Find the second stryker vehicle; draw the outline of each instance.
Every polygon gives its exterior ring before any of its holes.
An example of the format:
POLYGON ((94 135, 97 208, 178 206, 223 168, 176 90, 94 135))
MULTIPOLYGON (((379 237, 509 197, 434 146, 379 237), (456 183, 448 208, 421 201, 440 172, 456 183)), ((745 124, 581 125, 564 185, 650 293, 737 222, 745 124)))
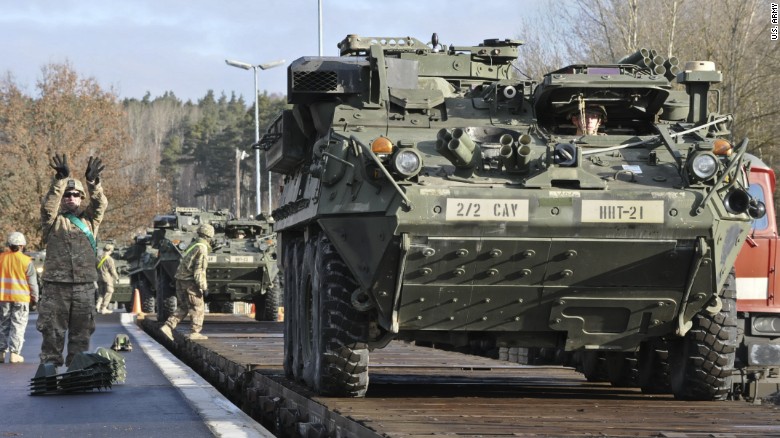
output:
POLYGON ((205 211, 191 207, 176 207, 172 213, 155 217, 154 222, 153 245, 158 251, 156 266, 157 313, 159 321, 164 321, 176 308, 175 275, 182 255, 195 237, 198 226, 202 224, 211 224, 215 230, 215 235, 211 240, 212 247, 208 259, 207 277, 209 293, 205 300, 211 312, 233 312, 233 302, 242 301, 256 304, 255 320, 275 320, 281 299, 281 292, 277 277, 275 237, 271 235, 271 229, 267 221, 255 220, 234 220, 227 210, 205 211), (239 239, 238 232, 243 232, 244 238, 239 239))
MULTIPOLYGON (((112 255, 115 263, 115 268, 119 278, 117 282, 114 286, 114 292, 112 296, 112 302, 117 304, 117 308, 122 307, 128 312, 132 312, 133 308, 133 298, 134 288, 132 284, 130 273, 131 265, 128 257, 131 253, 131 247, 126 247, 123 245, 117 245, 112 255)), ((99 254, 99 259, 103 256, 99 254)))
POLYGON ((145 234, 136 236, 134 244, 129 246, 125 251, 124 258, 128 264, 128 275, 130 279, 130 284, 133 290, 139 290, 142 311, 146 313, 156 313, 156 274, 155 267, 157 259, 158 250, 152 247, 152 240, 153 230, 148 230, 145 234))
MULTIPOLYGON (((285 110, 261 139, 271 170, 287 177, 278 207, 273 214, 280 239, 285 288, 285 373, 324 395, 364 396, 368 386, 369 352, 396 339, 461 346, 483 342, 502 347, 549 347, 574 352, 605 352, 617 368, 643 345, 668 344, 672 391, 681 399, 724 399, 731 387, 737 336, 733 265, 754 217, 762 214, 762 206, 747 193, 746 139, 734 145, 727 140, 731 117, 710 110, 710 87, 722 78, 710 62, 693 63, 675 78, 686 90, 680 103, 669 78, 635 65, 573 65, 547 74, 539 84, 521 76, 513 63, 519 53, 520 41, 492 39, 475 46, 445 46, 435 36, 429 45, 410 37, 363 37, 351 34, 339 44, 341 57, 302 57, 288 67, 288 100, 293 109, 285 110), (598 135, 578 135, 570 117, 591 105, 602 106, 607 115, 598 135)), ((657 357, 650 353, 639 368, 645 380, 654 380, 657 357)))
POLYGON ((223 231, 215 236, 213 250, 209 255, 207 274, 209 289, 208 298, 210 309, 232 310, 232 304, 238 300, 255 304, 255 319, 259 321, 273 321, 277 319, 278 309, 281 305, 282 293, 279 283, 277 261, 276 238, 268 221, 251 219, 234 219, 225 221, 223 231))

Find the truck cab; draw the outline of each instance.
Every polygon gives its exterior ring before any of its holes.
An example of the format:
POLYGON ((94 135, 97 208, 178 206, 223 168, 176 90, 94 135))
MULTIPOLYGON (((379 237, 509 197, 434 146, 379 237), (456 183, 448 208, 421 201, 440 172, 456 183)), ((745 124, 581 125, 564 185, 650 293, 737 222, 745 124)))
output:
POLYGON ((751 398, 762 397, 780 390, 780 300, 777 296, 778 285, 776 275, 778 263, 778 231, 773 196, 776 182, 773 170, 755 157, 751 157, 751 162, 749 194, 754 198, 765 203, 767 213, 764 217, 755 219, 745 243, 736 260, 737 309, 742 338, 735 362, 744 379, 749 381, 743 392, 751 398))

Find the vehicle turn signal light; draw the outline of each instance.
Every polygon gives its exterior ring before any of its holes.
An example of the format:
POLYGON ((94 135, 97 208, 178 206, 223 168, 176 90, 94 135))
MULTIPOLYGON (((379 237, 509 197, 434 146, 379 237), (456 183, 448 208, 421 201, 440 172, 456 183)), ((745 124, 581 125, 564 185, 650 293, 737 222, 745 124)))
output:
POLYGON ((376 154, 391 154, 393 151, 393 144, 391 140, 385 137, 379 137, 373 141, 371 145, 371 150, 376 154))

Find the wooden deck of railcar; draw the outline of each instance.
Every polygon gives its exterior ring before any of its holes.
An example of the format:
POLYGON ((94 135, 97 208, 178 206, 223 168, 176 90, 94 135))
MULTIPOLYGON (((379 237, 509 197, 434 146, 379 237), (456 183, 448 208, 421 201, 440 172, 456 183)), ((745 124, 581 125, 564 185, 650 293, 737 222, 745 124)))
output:
MULTIPOLYGON (((245 411, 279 436, 333 437, 416 437, 442 435, 465 437, 504 436, 649 436, 686 437, 715 436, 780 436, 780 406, 766 403, 759 405, 742 401, 702 402, 677 401, 670 395, 647 395, 634 388, 616 388, 604 383, 591 383, 573 369, 556 366, 526 366, 503 361, 393 342, 387 348, 371 352, 369 391, 364 399, 318 397, 300 385, 285 378, 282 367, 283 353, 282 323, 256 322, 246 317, 230 315, 208 315, 203 331, 210 339, 194 342, 186 339, 187 324, 180 326, 173 342, 162 342, 245 411)), ((138 321, 146 331, 161 341, 154 315, 138 321)))

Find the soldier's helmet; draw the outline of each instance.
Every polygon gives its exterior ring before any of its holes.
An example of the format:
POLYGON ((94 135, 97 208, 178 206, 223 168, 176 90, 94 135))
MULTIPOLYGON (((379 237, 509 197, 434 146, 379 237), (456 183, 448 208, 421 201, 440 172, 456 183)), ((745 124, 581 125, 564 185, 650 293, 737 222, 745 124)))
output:
POLYGON ((208 224, 203 224, 199 226, 197 230, 197 234, 201 236, 209 239, 213 238, 214 234, 214 228, 212 225, 208 224))
POLYGON ((114 249, 114 245, 110 244, 106 244, 103 249, 103 250, 107 252, 115 250, 114 249))
POLYGON ((9 245, 20 246, 25 246, 26 244, 26 240, 24 236, 21 232, 12 232, 8 234, 7 242, 9 245))
MULTIPOLYGON (((607 121, 607 113, 605 107, 601 105, 589 104, 585 106, 585 113, 595 113, 599 115, 601 119, 602 123, 607 121)), ((574 117, 575 116, 579 117, 579 110, 574 110, 569 113, 568 118, 574 117)))
POLYGON ((84 188, 82 184, 79 180, 71 178, 72 179, 68 179, 66 186, 66 190, 71 189, 76 190, 81 193, 82 197, 85 197, 85 193, 84 188))

